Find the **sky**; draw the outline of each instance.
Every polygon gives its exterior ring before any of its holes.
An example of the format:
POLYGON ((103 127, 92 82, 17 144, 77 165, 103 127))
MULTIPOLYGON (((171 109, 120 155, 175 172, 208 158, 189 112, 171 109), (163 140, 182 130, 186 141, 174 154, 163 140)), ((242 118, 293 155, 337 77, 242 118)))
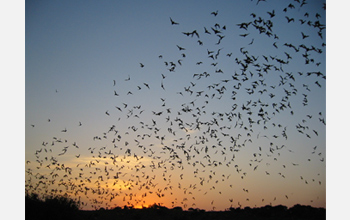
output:
POLYGON ((82 209, 109 208, 127 205, 140 207, 158 203, 168 207, 197 208, 208 210, 224 210, 230 207, 256 207, 282 204, 290 207, 296 204, 326 207, 326 41, 324 1, 309 1, 303 6, 296 1, 265 1, 177 1, 25 1, 25 173, 26 190, 44 195, 68 195, 83 202, 82 209))

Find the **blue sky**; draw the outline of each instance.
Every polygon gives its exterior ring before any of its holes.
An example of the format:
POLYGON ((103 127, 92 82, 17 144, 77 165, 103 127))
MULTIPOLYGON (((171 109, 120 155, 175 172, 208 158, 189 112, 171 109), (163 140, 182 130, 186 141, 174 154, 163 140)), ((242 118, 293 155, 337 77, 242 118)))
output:
MULTIPOLYGON (((222 210, 231 206, 255 206, 283 204, 290 206, 297 203, 325 207, 325 158, 326 150, 325 125, 320 121, 326 118, 326 93, 325 80, 309 72, 321 72, 326 76, 325 61, 325 29, 322 40, 317 33, 317 28, 301 23, 298 19, 325 24, 326 15, 321 1, 312 1, 300 8, 297 2, 291 1, 295 8, 288 8, 289 2, 273 1, 262 2, 238 1, 203 2, 193 1, 105 1, 101 2, 91 1, 27 1, 25 19, 25 159, 32 161, 26 168, 34 169, 38 160, 45 164, 49 163, 45 158, 56 157, 60 162, 74 167, 97 159, 99 148, 102 153, 110 151, 122 158, 128 148, 139 156, 144 156, 143 161, 149 172, 156 173, 161 189, 182 183, 182 187, 162 198, 154 197, 144 199, 145 204, 156 202, 178 206, 222 210), (151 170, 149 152, 156 151, 154 162, 167 161, 171 155, 164 147, 174 148, 183 142, 192 157, 188 165, 182 150, 176 149, 185 164, 184 171, 180 170, 168 171, 164 176, 173 183, 162 181, 163 169, 151 170), (236 63, 235 58, 243 60, 247 57, 241 52, 246 50, 249 57, 254 56, 259 66, 250 66, 246 73, 249 78, 238 91, 233 88, 239 84, 231 78, 235 73, 242 74, 242 66, 236 63), (251 24, 246 31, 237 25, 260 18, 273 21, 273 32, 278 38, 259 33, 251 24), (254 105, 259 99, 263 103, 269 119, 264 130, 262 123, 249 126, 248 120, 258 121, 260 107, 250 106, 254 114, 249 116, 242 106, 254 105), (274 71, 273 67, 261 78, 257 71, 270 63, 278 67, 276 58, 289 61, 282 70, 274 71), (203 152, 208 145, 211 158, 224 164, 213 168, 200 168, 199 162, 208 163, 203 152), (238 105, 236 112, 242 113, 243 120, 220 119, 219 114, 229 113, 234 105, 238 105), (293 106, 279 113, 273 110, 272 103, 279 105, 286 93, 295 91, 284 104, 293 106), (230 140, 225 134, 235 137, 242 136, 236 143, 242 147, 237 154, 229 150, 230 140), (117 149, 112 142, 116 135, 107 132, 113 124, 122 136, 117 149), (322 53, 309 50, 310 64, 305 65, 305 49, 299 45, 321 49, 322 53), (219 24, 224 37, 219 45, 212 28, 219 24), (215 118, 220 126, 212 125, 212 130, 223 142, 205 132, 209 127, 205 123, 212 123, 215 118), (279 86, 280 76, 284 77, 291 73, 296 80, 288 79, 286 84, 279 86), (207 86, 218 83, 226 89, 223 94, 207 86), (201 38, 187 37, 182 33, 197 30, 201 38), (197 201, 183 194, 183 188, 190 189, 197 201), (35 158, 35 151, 46 148, 52 150, 35 158), (260 85, 252 95, 247 94, 255 81, 260 85), (220 52, 217 59, 208 58, 208 51, 220 52), (299 53, 283 44, 290 43, 299 46, 299 53), (187 132, 178 126, 179 118, 185 122, 187 132), (148 149, 147 153, 138 148, 135 139, 148 149), (193 124, 197 119, 203 123, 199 131, 193 124), (195 74, 210 73, 210 77, 197 78, 195 74), (155 120, 160 131, 150 130, 155 120), (175 72, 170 72, 170 62, 176 64, 175 72), (66 155, 58 156, 67 145, 69 145, 66 155), (281 136, 283 129, 288 133, 288 140, 281 136), (227 164, 228 158, 235 155, 235 161, 227 164), (180 24, 171 26, 170 17, 180 24), (288 23, 286 16, 295 18, 294 22, 288 23), (152 137, 141 139, 142 135, 151 133, 152 137), (271 18, 267 12, 275 11, 276 16, 271 18), (102 141, 93 141, 95 136, 102 137, 102 141), (193 110, 189 113, 181 110, 187 107, 193 110), (211 31, 210 35, 204 33, 204 27, 211 31), (237 92, 236 99, 232 99, 233 90, 237 92), (204 138, 209 140, 205 143, 197 145, 204 138), (172 128, 176 135, 170 134, 168 128, 172 128), (204 177, 208 184, 200 185, 204 177), (296 129, 297 125, 303 130, 303 134, 296 129), (217 16, 211 15, 213 11, 219 11, 217 16), (193 175, 197 168, 201 172, 197 175, 193 175), (194 93, 190 94, 185 88, 190 88, 194 93), (178 45, 186 49, 179 52, 178 45), (182 171, 185 178, 178 177, 182 171), (64 143, 55 143, 58 138, 64 143), (301 32, 309 36, 304 39, 301 32), (162 112, 159 117, 153 113, 162 112), (201 154, 196 155, 195 147, 201 154), (259 164, 253 160, 264 161, 259 164), (75 142, 80 148, 73 147, 75 142), (270 92, 276 97, 270 98, 270 92), (91 148, 97 149, 91 154, 91 148), (245 126, 236 125, 243 122, 245 126), (204 44, 199 46, 198 40, 204 44), (293 56, 289 60, 287 54, 293 56), (241 189, 249 189, 249 193, 241 189), (248 33, 246 37, 239 36, 248 33), (215 72, 221 69, 223 73, 215 72)), ((125 181, 135 182, 135 171, 124 167, 125 181)), ((120 195, 111 206, 125 204, 120 195)), ((41 168, 38 172, 47 175, 48 169, 41 168)), ((141 196, 135 188, 136 198, 141 196)), ((124 195, 126 191, 120 190, 120 194, 124 195)))

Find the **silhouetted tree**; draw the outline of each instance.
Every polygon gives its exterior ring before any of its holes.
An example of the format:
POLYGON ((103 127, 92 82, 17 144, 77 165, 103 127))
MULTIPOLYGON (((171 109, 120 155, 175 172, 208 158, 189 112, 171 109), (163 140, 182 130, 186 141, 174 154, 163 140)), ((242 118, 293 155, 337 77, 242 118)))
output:
POLYGON ((79 208, 79 202, 64 196, 49 196, 42 198, 41 200, 37 194, 32 194, 30 195, 26 195, 25 200, 25 213, 26 219, 77 219, 79 208))

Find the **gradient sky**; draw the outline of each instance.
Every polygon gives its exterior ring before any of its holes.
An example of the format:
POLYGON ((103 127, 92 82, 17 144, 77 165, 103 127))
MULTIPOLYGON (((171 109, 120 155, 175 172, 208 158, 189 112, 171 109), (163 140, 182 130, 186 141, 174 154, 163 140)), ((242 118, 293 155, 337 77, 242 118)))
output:
MULTIPOLYGON (((230 207, 275 205, 282 204, 288 206, 299 204, 325 207, 326 145, 325 131, 326 127, 321 121, 326 118, 326 98, 325 79, 310 72, 320 72, 325 76, 325 29, 321 31, 324 39, 319 38, 317 27, 309 26, 307 22, 325 24, 326 15, 323 6, 324 1, 309 1, 301 7, 297 1, 269 1, 265 2, 249 1, 77 1, 26 1, 25 12, 25 150, 26 170, 30 169, 32 175, 26 174, 26 182, 36 186, 42 180, 50 189, 58 189, 57 194, 67 193, 87 204, 83 209, 91 209, 96 206, 107 207, 122 206, 128 203, 138 207, 155 203, 160 203, 168 207, 199 208, 210 210, 223 210, 230 207), (251 25, 245 30, 236 25, 260 18, 273 21, 273 36, 261 34, 251 25), (241 67, 234 59, 243 60, 247 58, 242 51, 258 59, 245 71, 249 80, 242 82, 239 91, 233 88, 239 84, 231 77, 236 73, 243 79, 241 67), (271 103, 280 104, 287 91, 296 93, 289 96, 285 104, 292 106, 276 113, 271 103), (276 70, 272 67, 259 78, 257 70, 271 63, 284 70, 276 70), (231 122, 225 113, 231 112, 233 105, 237 105, 236 114, 241 113, 242 121, 235 117, 231 122), (224 37, 220 44, 212 29, 218 23, 224 37), (269 119, 264 123, 257 114, 262 107, 269 119), (284 85, 280 85, 281 76, 286 78, 286 73, 294 75, 295 81, 288 77, 284 85), (208 51, 221 52, 216 59, 208 58, 208 51), (201 38, 183 35, 196 29, 201 38), (254 93, 250 96, 247 89, 252 87, 254 81, 258 82, 254 93), (308 53, 309 64, 305 64, 305 50, 300 44, 310 49, 308 53), (196 119, 213 125, 201 124, 200 130, 196 129, 196 119), (283 44, 299 45, 299 53, 283 44), (237 142, 236 151, 232 150, 231 135, 237 142), (276 62, 276 58, 290 61, 282 66, 276 62), (252 116, 242 109, 243 105, 251 108, 252 116), (93 188, 104 191, 100 195, 91 193, 93 188), (197 75, 205 72, 211 75, 199 79, 197 75), (171 61, 176 65, 175 71, 170 73, 171 61), (90 187, 87 194, 76 189, 90 187), (184 129, 179 128, 179 118, 184 122, 184 129), (180 24, 171 26, 170 17, 180 24), (71 176, 61 165, 72 169, 71 176), (296 21, 288 23, 286 17, 293 17, 296 21), (173 153, 170 148, 180 157, 172 160, 173 153), (210 90, 208 86, 218 83, 217 87, 210 90), (222 94, 218 91, 223 85, 226 90, 222 94), (204 26, 210 31, 210 35, 204 33, 204 26), (175 146, 183 146, 187 154, 175 146), (284 128, 288 138, 281 136, 284 128), (235 100, 232 99, 232 91, 236 91, 235 100), (271 18, 267 11, 277 14, 271 18), (186 49, 179 52, 178 45, 186 49), (302 32, 310 37, 303 39, 302 32), (256 122, 249 127, 250 119, 256 122), (296 8, 287 7, 291 2, 296 8), (193 109, 187 113, 181 109, 193 109), (287 53, 293 58, 287 60, 287 53), (190 88, 192 95, 184 88, 190 88), (162 111, 160 117, 154 114, 162 111), (92 203, 92 199, 102 203, 92 203), (65 182, 67 188, 59 182, 65 182), (217 16, 210 14, 217 11, 217 16), (110 158, 113 154, 115 163, 110 158), (306 21, 303 25, 299 19, 306 21)), ((45 184, 39 184, 36 192, 45 193, 45 184)))

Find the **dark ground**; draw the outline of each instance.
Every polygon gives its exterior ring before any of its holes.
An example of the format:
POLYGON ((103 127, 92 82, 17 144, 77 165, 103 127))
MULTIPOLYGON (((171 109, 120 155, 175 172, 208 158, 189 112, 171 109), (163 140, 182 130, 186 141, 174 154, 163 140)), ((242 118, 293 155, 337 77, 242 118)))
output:
POLYGON ((30 197, 26 196, 25 205, 25 214, 26 220, 37 219, 35 220, 46 219, 52 220, 59 219, 70 220, 68 219, 81 220, 107 220, 111 219, 120 220, 148 220, 146 219, 153 220, 182 220, 191 219, 211 220, 215 219, 248 220, 252 219, 257 220, 292 220, 296 219, 301 220, 317 220, 326 219, 326 210, 323 208, 316 208, 309 206, 296 205, 290 208, 281 205, 275 206, 268 206, 257 208, 251 208, 247 207, 243 208, 231 208, 226 211, 208 211, 197 209, 191 209, 187 211, 183 211, 182 208, 178 207, 171 209, 161 206, 155 204, 149 208, 139 209, 135 209, 128 207, 123 208, 119 207, 109 210, 102 209, 94 211, 87 211, 79 210, 77 205, 75 202, 65 198, 46 198, 45 201, 37 199, 36 197, 30 197))
POLYGON ((161 208, 159 209, 142 209, 126 210, 122 209, 118 210, 89 211, 81 211, 80 214, 83 219, 148 219, 152 220, 159 219, 183 220, 190 219, 211 219, 232 219, 236 220, 265 219, 287 220, 298 219, 298 220, 305 219, 326 219, 325 209, 313 208, 309 206, 298 206, 298 205, 288 209, 283 206, 268 207, 256 208, 252 209, 248 208, 242 209, 231 209, 230 211, 206 212, 203 210, 183 211, 180 209, 178 210, 161 208))

